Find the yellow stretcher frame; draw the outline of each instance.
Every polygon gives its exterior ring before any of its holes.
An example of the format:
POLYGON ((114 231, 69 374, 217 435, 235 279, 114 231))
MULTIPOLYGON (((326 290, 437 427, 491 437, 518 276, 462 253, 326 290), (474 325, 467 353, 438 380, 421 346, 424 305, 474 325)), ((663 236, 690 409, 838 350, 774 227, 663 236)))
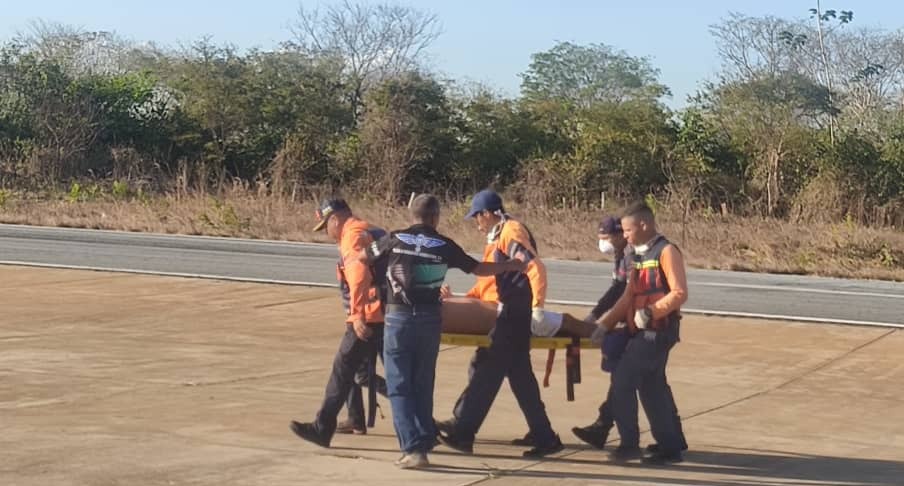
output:
MULTIPOLYGON (((463 346, 490 347, 490 338, 486 335, 441 333, 441 343, 446 345, 463 346)), ((531 349, 566 349, 573 345, 573 339, 569 337, 531 337, 531 349)), ((593 345, 589 339, 583 338, 580 341, 580 347, 585 348, 593 348, 593 345)))
MULTIPOLYGON (((579 339, 568 337, 532 337, 530 341, 531 349, 543 349, 552 350, 563 349, 567 350, 565 363, 566 369, 566 397, 568 401, 574 401, 574 384, 581 382, 580 363, 580 348, 594 349, 594 345, 587 338, 579 339)), ((491 343, 490 337, 485 335, 442 333, 440 342, 444 345, 474 347, 489 347, 491 343)), ((376 412, 376 388, 375 384, 376 370, 375 366, 376 358, 374 355, 369 371, 368 409, 367 426, 374 427, 376 412)), ((551 369, 548 361, 546 372, 548 376, 551 369)))

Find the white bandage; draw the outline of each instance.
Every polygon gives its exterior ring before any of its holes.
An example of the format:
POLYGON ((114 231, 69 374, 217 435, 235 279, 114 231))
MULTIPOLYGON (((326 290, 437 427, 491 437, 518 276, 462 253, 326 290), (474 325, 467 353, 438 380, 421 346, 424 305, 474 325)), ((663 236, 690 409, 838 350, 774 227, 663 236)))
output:
POLYGON ((558 333, 562 326, 563 322, 563 314, 545 310, 541 308, 534 308, 532 312, 531 331, 534 336, 543 337, 551 337, 558 333))

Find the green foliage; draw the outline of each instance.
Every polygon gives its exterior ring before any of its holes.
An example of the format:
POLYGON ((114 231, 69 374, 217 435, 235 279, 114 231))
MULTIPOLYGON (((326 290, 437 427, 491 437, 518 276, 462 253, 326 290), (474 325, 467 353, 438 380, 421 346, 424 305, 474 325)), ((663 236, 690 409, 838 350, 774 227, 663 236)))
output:
POLYGON ((409 73, 402 77, 389 80, 374 89, 367 100, 368 106, 360 127, 360 139, 368 161, 368 178, 377 192, 384 194, 388 201, 401 200, 403 193, 418 187, 434 190, 449 182, 448 171, 452 158, 458 150, 458 132, 454 123, 452 111, 443 86, 431 78, 415 73, 409 73))
POLYGON ((886 267, 890 268, 894 268, 900 263, 890 247, 889 247, 887 243, 883 243, 876 256, 880 264, 886 267))
MULTIPOLYGON (((358 73, 352 64, 368 70, 366 59, 350 60, 306 43, 268 51, 239 49, 202 40, 181 51, 163 51, 120 42, 103 33, 58 32, 39 39, 17 39, 0 45, 0 185, 26 184, 64 189, 66 201, 79 202, 100 198, 150 200, 149 192, 173 189, 216 191, 232 180, 303 199, 326 191, 351 193, 391 202, 404 201, 410 191, 434 191, 446 196, 465 196, 484 187, 511 190, 529 204, 595 207, 602 191, 611 202, 641 197, 670 204, 678 197, 686 212, 717 216, 725 203, 738 212, 777 217, 806 217, 803 205, 835 222, 899 221, 904 192, 904 111, 896 97, 904 88, 903 68, 893 61, 903 36, 843 32, 853 13, 826 10, 817 22, 735 16, 713 28, 726 69, 680 112, 672 112, 661 103, 669 92, 650 61, 602 44, 559 43, 533 55, 523 74, 521 95, 512 99, 481 89, 462 96, 429 72, 416 70, 417 60, 380 59, 383 68, 358 73), (824 45, 817 45, 816 24, 823 27, 824 45)), ((248 222, 233 208, 216 201, 197 218, 204 224, 231 234, 242 232, 248 222)), ((901 256, 875 249, 878 260, 900 264, 901 256)), ((339 37, 328 38, 357 45, 362 40, 339 37)), ((0 192, 0 205, 10 198, 0 192)))
POLYGON ((80 184, 75 182, 71 186, 67 198, 68 202, 77 202, 81 200, 83 192, 82 193, 82 188, 80 184))
POLYGON ((103 190, 100 185, 93 183, 87 186, 83 186, 77 182, 73 182, 71 185, 65 200, 71 203, 85 202, 94 201, 103 195, 103 190))
POLYGON ((250 226, 251 218, 241 218, 236 211, 235 207, 216 198, 211 198, 211 208, 207 211, 202 212, 198 217, 199 221, 203 224, 211 228, 230 234, 238 234, 247 230, 250 226))
POLYGON ((129 186, 127 182, 120 181, 115 179, 112 184, 112 188, 111 193, 114 198, 119 199, 124 199, 128 197, 130 193, 129 186))
POLYGON ((659 206, 654 195, 652 194, 645 194, 644 201, 647 205, 653 212, 655 214, 659 206))
POLYGON ((582 46, 561 41, 550 50, 532 55, 532 62, 523 76, 522 93, 526 100, 558 100, 584 109, 600 102, 618 102, 636 99, 656 99, 669 92, 666 87, 658 83, 658 70, 652 67, 647 59, 633 57, 606 45, 596 44, 582 46))

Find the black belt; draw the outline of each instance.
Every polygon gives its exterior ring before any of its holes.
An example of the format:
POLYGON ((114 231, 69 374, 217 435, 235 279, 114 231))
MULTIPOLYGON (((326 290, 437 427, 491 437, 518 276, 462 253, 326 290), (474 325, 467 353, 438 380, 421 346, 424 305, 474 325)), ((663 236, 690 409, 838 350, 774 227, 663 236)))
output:
POLYGON ((425 303, 423 304, 415 304, 411 305, 405 304, 387 304, 386 309, 387 313, 397 312, 412 313, 433 311, 439 313, 442 305, 438 303, 425 303))

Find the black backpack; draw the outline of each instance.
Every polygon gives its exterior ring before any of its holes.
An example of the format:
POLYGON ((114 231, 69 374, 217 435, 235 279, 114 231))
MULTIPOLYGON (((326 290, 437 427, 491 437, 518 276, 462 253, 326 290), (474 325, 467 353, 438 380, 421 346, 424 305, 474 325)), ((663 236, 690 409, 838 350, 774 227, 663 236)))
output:
MULTIPOLYGON (((381 306, 384 310, 388 297, 389 288, 387 276, 388 268, 388 258, 381 258, 377 263, 370 266, 374 283, 380 296, 381 306)), ((387 235, 386 231, 378 227, 370 227, 367 231, 375 242, 387 235)))

